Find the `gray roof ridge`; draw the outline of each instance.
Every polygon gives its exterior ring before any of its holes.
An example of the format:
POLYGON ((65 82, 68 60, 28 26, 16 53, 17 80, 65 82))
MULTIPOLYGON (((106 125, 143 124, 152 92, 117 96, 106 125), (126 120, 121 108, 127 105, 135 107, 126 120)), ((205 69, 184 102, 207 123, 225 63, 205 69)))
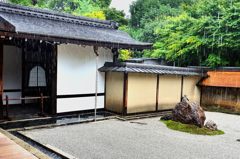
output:
POLYGON ((181 67, 167 66, 160 65, 144 64, 133 63, 119 62, 114 63, 112 62, 107 62, 103 65, 106 66, 116 66, 121 67, 134 68, 138 68, 153 69, 170 70, 176 71, 180 71, 195 72, 199 72, 204 73, 208 71, 206 70, 195 68, 181 67))
POLYGON ((15 4, 4 2, 0 2, 0 12, 4 12, 8 13, 21 15, 23 16, 27 16, 45 19, 61 21, 65 22, 78 24, 81 25, 85 25, 89 26, 96 27, 111 29, 118 29, 117 24, 115 21, 103 20, 86 17, 78 16, 66 13, 57 12, 44 9, 37 8, 26 6, 15 4))
POLYGON ((206 66, 188 66, 189 68, 193 68, 204 69, 208 71, 226 71, 235 72, 239 72, 240 71, 240 67, 235 67, 237 66, 233 67, 229 66, 225 67, 218 67, 214 69, 206 66))

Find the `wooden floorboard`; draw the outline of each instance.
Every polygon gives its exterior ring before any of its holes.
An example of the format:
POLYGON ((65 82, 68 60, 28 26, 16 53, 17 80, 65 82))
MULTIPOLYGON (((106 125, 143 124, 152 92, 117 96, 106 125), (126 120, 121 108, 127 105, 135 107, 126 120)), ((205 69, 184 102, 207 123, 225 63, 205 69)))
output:
POLYGON ((29 152, 23 148, 7 137, 0 132, 0 158, 8 159, 12 158, 27 159, 37 159, 37 157, 36 157, 29 152))

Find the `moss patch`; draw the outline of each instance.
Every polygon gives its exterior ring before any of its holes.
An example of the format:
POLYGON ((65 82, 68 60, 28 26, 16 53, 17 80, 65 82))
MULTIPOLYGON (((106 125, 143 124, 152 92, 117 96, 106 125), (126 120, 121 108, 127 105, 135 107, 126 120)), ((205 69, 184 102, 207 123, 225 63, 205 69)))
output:
POLYGON ((190 124, 183 124, 179 122, 177 122, 170 120, 166 121, 160 120, 162 122, 166 124, 169 129, 180 131, 182 132, 186 132, 191 134, 204 135, 218 135, 225 134, 224 132, 220 130, 214 131, 208 129, 204 127, 200 128, 194 125, 190 124))

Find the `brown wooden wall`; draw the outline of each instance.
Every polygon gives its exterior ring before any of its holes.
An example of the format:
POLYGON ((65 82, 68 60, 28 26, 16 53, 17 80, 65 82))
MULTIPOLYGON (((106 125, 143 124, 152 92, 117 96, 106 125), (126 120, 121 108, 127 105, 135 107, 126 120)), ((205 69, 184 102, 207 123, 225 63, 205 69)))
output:
POLYGON ((123 113, 123 100, 124 92, 123 94, 124 88, 124 73, 108 72, 106 74, 106 92, 105 99, 106 97, 105 104, 105 109, 116 113, 121 114, 123 113))
POLYGON ((202 87, 202 106, 208 107, 217 106, 220 108, 224 109, 233 110, 240 110, 240 89, 238 88, 220 87, 202 87))
POLYGON ((150 112, 164 110, 168 110, 174 108, 176 104, 180 102, 181 96, 186 94, 193 101, 200 102, 200 89, 196 85, 201 78, 198 76, 190 76, 184 77, 180 75, 159 75, 153 74, 133 73, 107 72, 106 80, 106 84, 105 109, 120 114, 124 115, 145 112, 150 112))

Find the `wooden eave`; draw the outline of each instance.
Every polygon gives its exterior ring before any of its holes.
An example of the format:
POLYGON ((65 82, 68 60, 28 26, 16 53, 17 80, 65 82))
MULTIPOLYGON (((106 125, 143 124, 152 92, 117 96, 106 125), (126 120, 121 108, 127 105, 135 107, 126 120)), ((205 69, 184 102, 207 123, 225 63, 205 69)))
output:
POLYGON ((113 48, 120 49, 131 49, 141 51, 145 49, 153 49, 152 45, 137 45, 117 43, 108 42, 94 41, 85 40, 70 38, 72 39, 68 38, 61 37, 44 35, 36 34, 20 33, 19 31, 18 33, 6 31, 0 31, 0 36, 5 36, 6 38, 10 37, 17 38, 22 38, 39 40, 48 41, 59 43, 68 43, 80 45, 97 46, 101 47, 105 47, 115 49, 113 48))

